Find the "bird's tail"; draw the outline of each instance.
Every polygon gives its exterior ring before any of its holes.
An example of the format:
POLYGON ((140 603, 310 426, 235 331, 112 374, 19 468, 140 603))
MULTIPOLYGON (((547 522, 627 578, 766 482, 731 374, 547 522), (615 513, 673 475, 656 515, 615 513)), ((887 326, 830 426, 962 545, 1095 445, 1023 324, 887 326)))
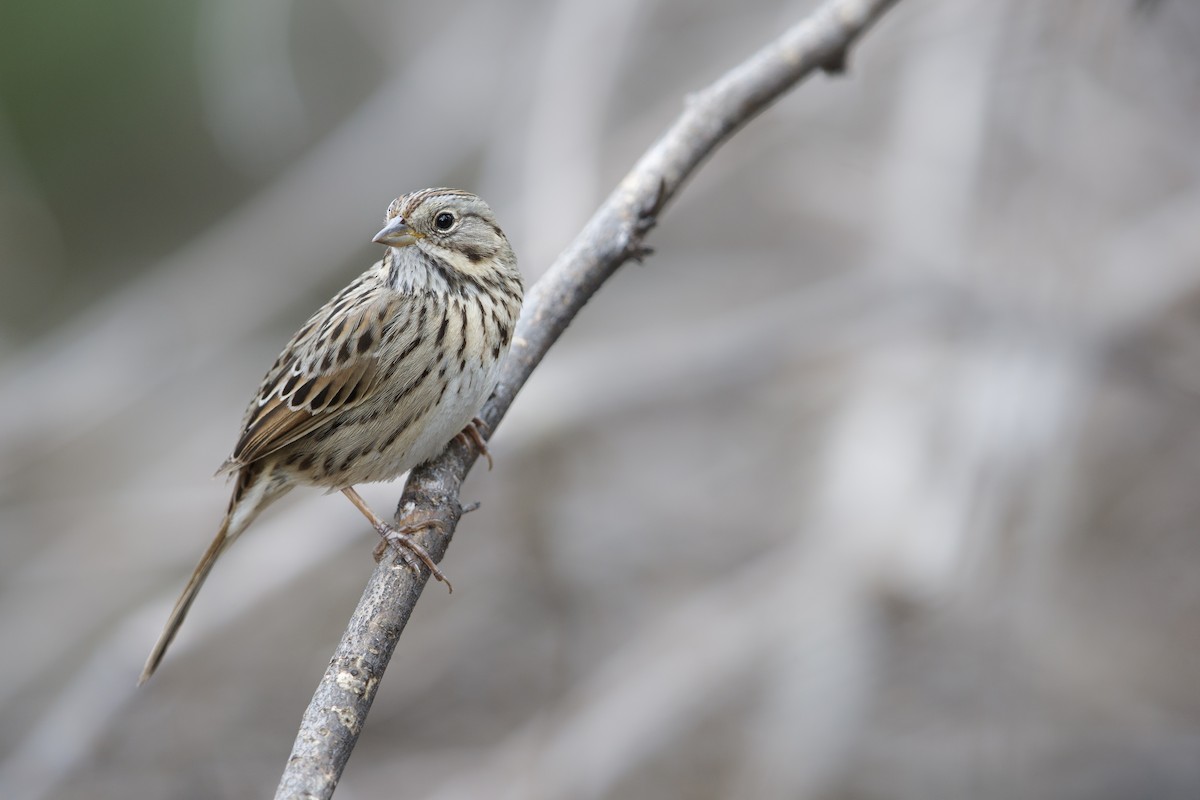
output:
POLYGON ((154 673, 183 622, 195 598, 219 557, 250 524, 261 510, 287 491, 291 486, 272 486, 270 470, 253 469, 255 465, 247 465, 240 473, 226 514, 213 540, 193 572, 185 588, 176 602, 164 627, 146 662, 138 681, 139 686, 144 684, 154 673))
POLYGON ((193 572, 187 585, 178 599, 169 617, 167 622, 147 660, 138 681, 139 686, 145 683, 157 668, 188 612, 195 598, 217 559, 233 540, 228 534, 229 524, 232 514, 227 514, 210 546, 193 572))

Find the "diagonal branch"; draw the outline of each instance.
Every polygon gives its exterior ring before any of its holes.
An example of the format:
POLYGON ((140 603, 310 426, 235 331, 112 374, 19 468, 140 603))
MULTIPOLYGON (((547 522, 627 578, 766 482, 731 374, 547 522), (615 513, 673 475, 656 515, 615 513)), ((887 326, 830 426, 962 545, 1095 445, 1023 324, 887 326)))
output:
MULTIPOLYGON (((590 297, 625 262, 648 254, 642 242, 663 209, 708 155, 766 107, 814 71, 842 72, 849 47, 897 0, 829 0, 810 16, 700 92, 689 97, 683 114, 635 165, 566 250, 529 292, 500 384, 480 415, 493 431, 540 360, 590 297)), ((330 664, 305 714, 275 797, 329 798, 332 794, 359 735, 391 655, 429 575, 393 566, 386 560, 375 569, 330 664)), ((435 460, 411 472, 397 511, 405 521, 436 520, 444 532, 428 531, 422 541, 435 560, 441 561, 462 511, 458 496, 461 484, 477 454, 457 441, 435 460)))

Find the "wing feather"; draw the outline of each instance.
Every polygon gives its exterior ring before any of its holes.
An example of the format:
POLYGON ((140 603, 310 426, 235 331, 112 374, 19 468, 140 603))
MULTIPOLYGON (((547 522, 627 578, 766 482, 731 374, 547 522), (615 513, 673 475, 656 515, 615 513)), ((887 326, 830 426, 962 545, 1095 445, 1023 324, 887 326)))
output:
POLYGON ((390 326, 403 319, 413 301, 409 297, 379 290, 377 285, 364 283, 367 273, 314 315, 285 348, 272 370, 267 373, 258 393, 247 409, 239 440, 220 472, 241 468, 323 428, 342 413, 363 403, 380 377, 379 348, 390 326))

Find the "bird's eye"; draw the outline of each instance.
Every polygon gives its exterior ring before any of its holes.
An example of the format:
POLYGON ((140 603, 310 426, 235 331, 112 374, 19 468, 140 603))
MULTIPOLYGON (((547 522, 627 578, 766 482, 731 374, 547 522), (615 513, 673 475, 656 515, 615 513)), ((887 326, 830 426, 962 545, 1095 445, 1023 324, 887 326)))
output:
POLYGON ((455 221, 455 216, 446 210, 437 214, 433 223, 438 231, 448 231, 453 225, 455 221))

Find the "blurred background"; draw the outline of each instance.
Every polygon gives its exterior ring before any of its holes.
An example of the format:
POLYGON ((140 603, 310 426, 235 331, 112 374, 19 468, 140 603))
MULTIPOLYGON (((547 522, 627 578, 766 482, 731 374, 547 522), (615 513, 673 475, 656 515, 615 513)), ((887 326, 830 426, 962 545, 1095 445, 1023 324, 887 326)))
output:
MULTIPOLYGON (((625 266, 580 315, 522 393, 494 439, 495 471, 474 470, 463 494, 483 507, 463 520, 444 565, 457 590, 428 589, 404 636, 337 796, 436 798, 1194 798, 1200 790, 1200 150, 1200 5, 1186 1, 903 0, 854 51, 847 77, 806 82, 720 149, 663 215, 646 264, 625 266)), ((9 0, 0 5, 0 773, 0 796, 18 798, 246 798, 273 791, 301 716, 373 565, 374 534, 345 500, 300 490, 273 508, 220 563, 156 679, 134 692, 142 659, 222 514, 229 488, 209 477, 231 449, 244 405, 281 346, 310 312, 381 254, 370 241, 392 197, 424 186, 463 186, 489 200, 534 281, 693 92, 802 18, 815 2, 651 0, 395 3, 378 0, 53 3, 9 0)), ((363 492, 380 510, 395 506, 399 484, 363 492)))

